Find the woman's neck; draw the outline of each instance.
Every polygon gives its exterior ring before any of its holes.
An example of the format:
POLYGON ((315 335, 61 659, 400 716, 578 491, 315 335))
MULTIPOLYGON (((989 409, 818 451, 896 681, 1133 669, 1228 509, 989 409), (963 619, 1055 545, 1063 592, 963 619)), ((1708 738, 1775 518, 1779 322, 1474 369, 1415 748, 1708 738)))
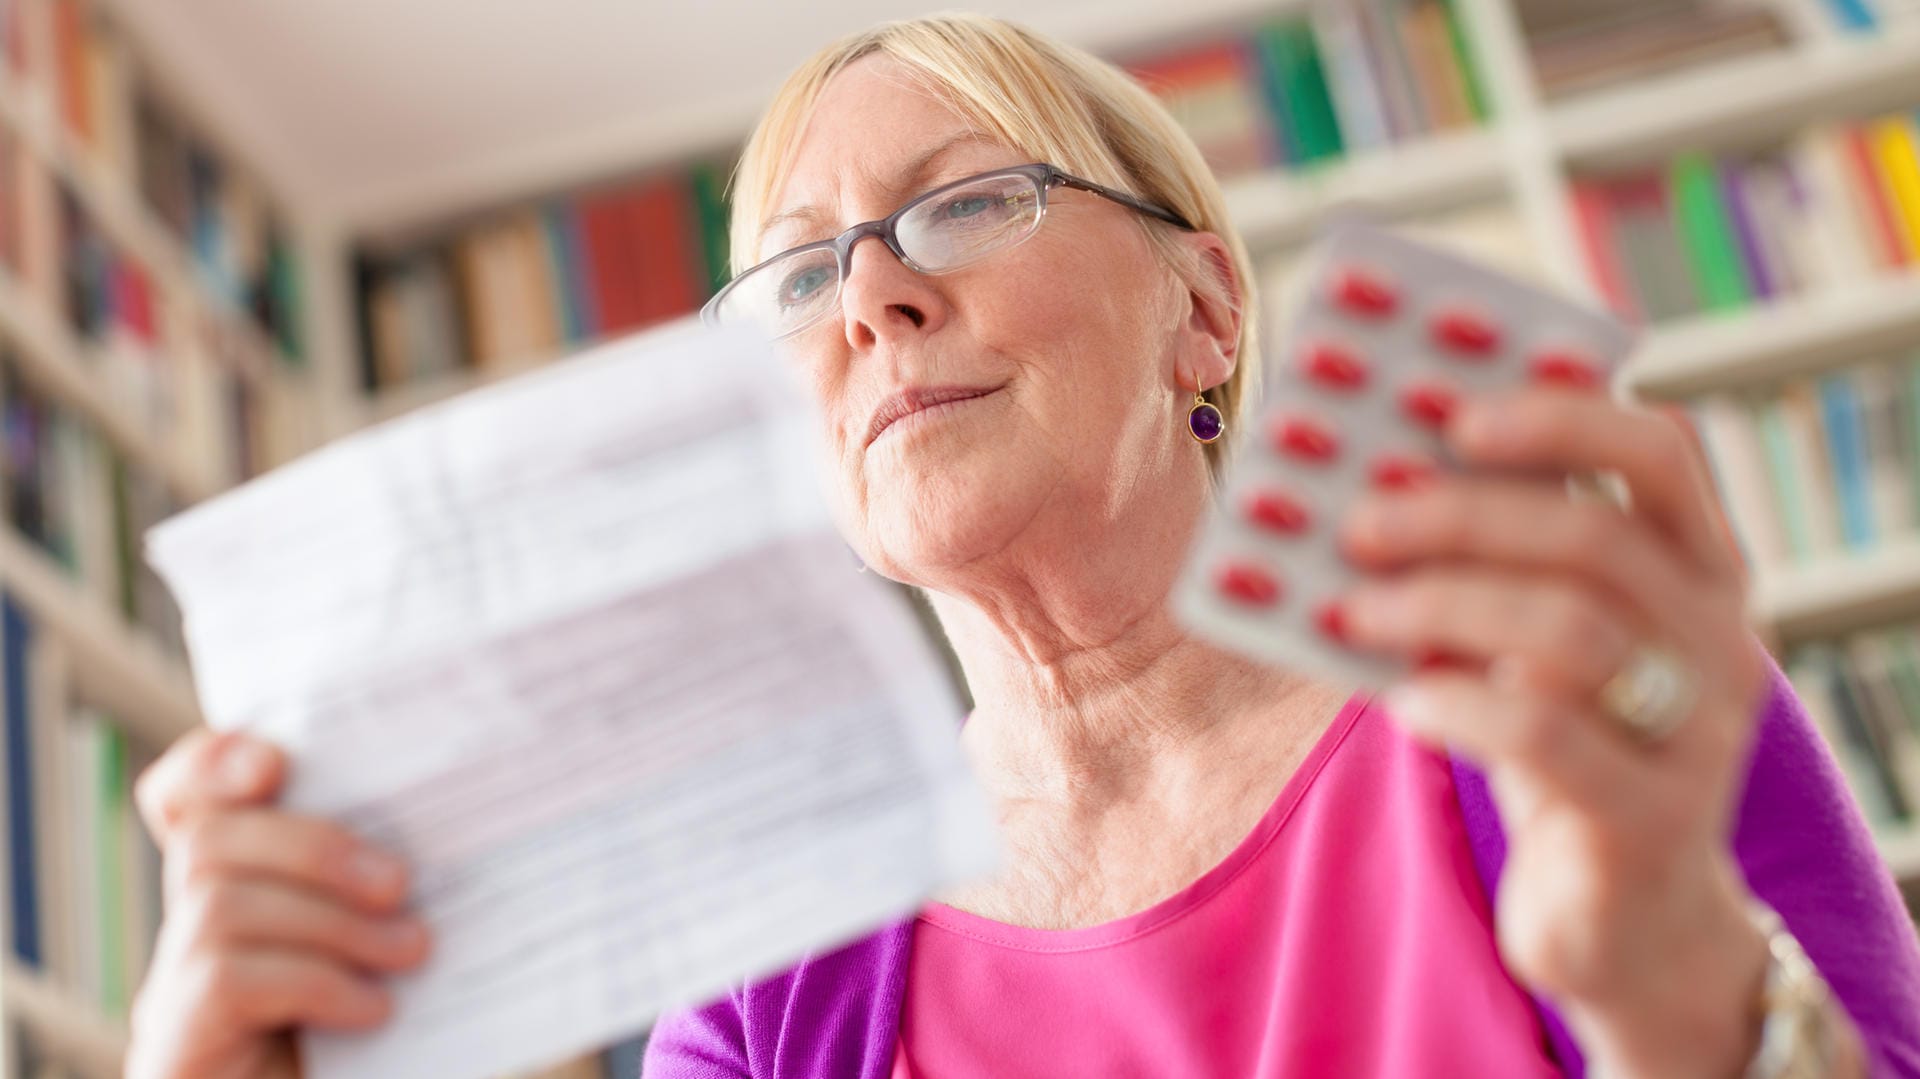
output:
POLYGON ((976 707, 962 740, 986 787, 1003 799, 1057 803, 1081 809, 1133 798, 1166 784, 1171 776, 1205 766, 1244 734, 1247 723, 1269 724, 1314 682, 1234 656, 1184 632, 1157 598, 1130 610, 1114 604, 1115 593, 1092 599, 1079 612, 1061 602, 1072 593, 1052 589, 1047 597, 1026 596, 1017 604, 983 604, 935 594, 932 600, 965 671, 976 707))

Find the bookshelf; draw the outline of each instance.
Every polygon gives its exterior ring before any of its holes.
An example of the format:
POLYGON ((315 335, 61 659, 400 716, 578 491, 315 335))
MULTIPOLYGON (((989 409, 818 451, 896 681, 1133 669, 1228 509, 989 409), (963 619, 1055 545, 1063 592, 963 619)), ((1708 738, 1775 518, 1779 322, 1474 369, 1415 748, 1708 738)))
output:
POLYGON ((8 946, 0 967, 0 1072, 38 1079, 120 1076, 127 1037, 126 1005, 142 974, 159 916, 157 860, 130 807, 129 785, 140 766, 200 720, 165 589, 138 565, 138 533, 160 515, 205 499, 316 444, 324 412, 300 334, 299 288, 284 242, 306 226, 290 225, 240 157, 204 134, 152 76, 111 11, 86 0, 0 0, 0 409, 5 410, 5 471, 0 476, 0 589, 5 605, 7 796, 0 809, 10 856, 0 878, 8 946))
MULTIPOLYGON (((484 367, 458 366, 371 393, 363 392, 358 263, 448 243, 517 212, 724 160, 751 120, 751 109, 690 110, 670 161, 609 131, 600 144, 537 148, 476 178, 438 174, 387 186, 383 198, 354 203, 347 214, 290 215, 283 230, 296 246, 303 345, 293 357, 180 230, 152 205, 136 175, 107 159, 68 129, 55 88, 0 61, 0 135, 71 198, 119 255, 143 266, 168 308, 157 354, 198 412, 167 413, 117 378, 128 366, 109 344, 87 338, 0 264, 0 351, 11 355, 24 385, 65 409, 185 506, 331 437, 563 358, 600 338, 590 337, 493 357, 484 367), (237 386, 257 402, 250 426, 219 409, 237 386)), ((1688 150, 1767 143, 1811 124, 1920 105, 1920 24, 1852 36, 1819 31, 1817 0, 1780 0, 1795 12, 1793 37, 1781 47, 1677 68, 1566 96, 1549 96, 1534 75, 1521 0, 1448 0, 1473 62, 1486 116, 1291 165, 1258 167, 1224 180, 1229 213, 1263 264, 1293 254, 1327 211, 1357 203, 1389 218, 1415 222, 1474 207, 1503 206, 1531 254, 1554 281, 1597 302, 1602 293, 1582 258, 1572 190, 1583 175, 1640 167, 1688 150)), ((1650 326, 1621 387, 1644 398, 1679 401, 1730 388, 1821 374, 1885 352, 1920 349, 1920 266, 1841 289, 1820 290, 1741 310, 1673 319, 1650 326)), ((75 574, 9 520, 0 530, 0 589, 64 652, 73 696, 112 715, 131 741, 157 749, 199 721, 189 675, 167 637, 75 574)), ((1911 537, 1856 556, 1762 569, 1756 574, 1751 617, 1774 642, 1795 643, 1920 615, 1920 539, 1911 537)), ((125 1018, 15 958, 0 964, 3 1006, 71 1075, 117 1075, 126 1040, 125 1018)), ((1182 47, 1265 20, 1308 16, 1309 0, 1278 0, 1192 16, 1159 15, 1130 34, 1108 26, 1095 44, 1107 55, 1145 61, 1160 44, 1182 47)), ((1881 852, 1904 881, 1920 881, 1920 826, 1881 829, 1881 852)), ((77 7, 115 35, 112 0, 0 0, 0 15, 77 7)), ((195 110, 166 96, 165 60, 155 59, 150 96, 189 119, 195 110)), ((119 51, 139 55, 143 43, 129 33, 119 51)), ((221 155, 235 172, 245 173, 245 155, 221 155)), ((44 53, 49 33, 28 35, 44 53)))

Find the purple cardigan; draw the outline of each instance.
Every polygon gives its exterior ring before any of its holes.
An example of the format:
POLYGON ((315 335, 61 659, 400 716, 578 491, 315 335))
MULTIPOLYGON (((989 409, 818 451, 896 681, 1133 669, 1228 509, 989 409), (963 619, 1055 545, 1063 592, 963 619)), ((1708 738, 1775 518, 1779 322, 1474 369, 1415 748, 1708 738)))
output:
MULTIPOLYGON (((1770 664, 1770 686, 1757 729, 1733 845, 1751 890, 1779 911, 1866 1035, 1876 1079, 1920 1079, 1920 940, 1836 765, 1780 670, 1770 664)), ((789 970, 739 988, 702 1007, 667 1014, 655 1025, 641 1074, 647 1079, 830 1079, 886 1079, 890 1072, 906 983, 913 919, 907 918, 831 952, 810 955, 789 970)), ((1506 848, 1501 825, 1482 773, 1455 757, 1452 768, 1473 856, 1488 897, 1495 895, 1506 848)), ((1554 1053, 1570 1077, 1585 1075, 1581 1053, 1549 1001, 1534 996, 1554 1053)))

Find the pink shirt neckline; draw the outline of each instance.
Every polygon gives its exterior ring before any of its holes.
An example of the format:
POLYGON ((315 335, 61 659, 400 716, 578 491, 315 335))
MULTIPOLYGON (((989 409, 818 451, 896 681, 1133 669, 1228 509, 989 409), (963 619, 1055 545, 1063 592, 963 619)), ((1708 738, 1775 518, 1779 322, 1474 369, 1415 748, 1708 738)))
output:
POLYGON ((1364 691, 1350 695, 1335 717, 1252 830, 1224 859, 1178 892, 1137 913, 1092 926, 1068 929, 1039 929, 1010 925, 928 899, 916 920, 989 945, 1033 953, 1059 954, 1104 948, 1151 934, 1204 905, 1250 866, 1282 830, 1289 817, 1366 708, 1372 696, 1364 691))

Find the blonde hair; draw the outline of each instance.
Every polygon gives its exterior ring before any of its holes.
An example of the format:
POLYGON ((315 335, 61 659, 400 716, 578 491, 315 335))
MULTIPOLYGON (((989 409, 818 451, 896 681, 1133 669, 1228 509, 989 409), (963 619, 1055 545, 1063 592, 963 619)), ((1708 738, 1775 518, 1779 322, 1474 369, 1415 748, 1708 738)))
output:
MULTIPOLYGON (((806 61, 781 87, 748 140, 733 179, 730 261, 735 274, 758 262, 759 231, 789 173, 793 150, 824 87, 843 68, 868 55, 883 54, 913 71, 979 130, 1034 158, 1174 210, 1201 231, 1216 233, 1226 245, 1240 287, 1237 302, 1203 253, 1173 238, 1169 226, 1139 218, 1150 242, 1187 287, 1242 312, 1234 373, 1204 394, 1232 424, 1239 420, 1255 369, 1254 278, 1246 246, 1229 224, 1221 188, 1192 140, 1154 96, 1119 68, 1090 54, 998 19, 966 13, 949 13, 887 23, 836 42, 806 61)), ((1207 446, 1209 465, 1217 475, 1224 441, 1207 446)))

